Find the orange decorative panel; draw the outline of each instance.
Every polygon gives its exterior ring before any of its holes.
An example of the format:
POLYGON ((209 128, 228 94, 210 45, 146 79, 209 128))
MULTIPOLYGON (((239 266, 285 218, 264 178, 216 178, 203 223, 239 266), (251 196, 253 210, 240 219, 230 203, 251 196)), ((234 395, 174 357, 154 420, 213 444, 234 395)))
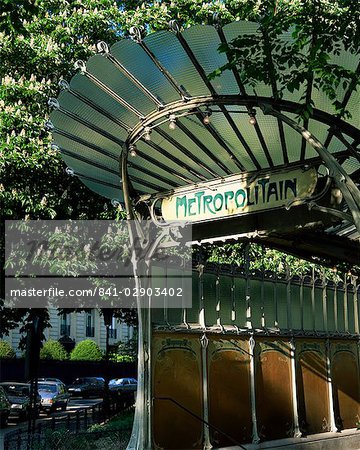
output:
MULTIPOLYGON (((252 428, 250 390, 250 376, 249 371, 250 363, 248 341, 242 338, 226 337, 222 337, 214 336, 209 339, 208 350, 209 423, 228 435, 238 442, 251 442, 252 428)), ((215 430, 210 428, 210 437, 213 447, 230 445, 234 445, 233 441, 215 430)))
POLYGON ((256 405, 258 429, 259 437, 264 440, 278 439, 288 437, 293 435, 294 429, 291 368, 291 358, 290 343, 278 340, 260 339, 256 339, 257 343, 256 350, 256 405))
POLYGON ((335 418, 337 426, 341 429, 352 428, 356 427, 356 423, 360 421, 360 396, 359 375, 358 352, 357 344, 355 342, 343 341, 334 341, 331 345, 331 372, 334 398, 335 418))
POLYGON ((155 333, 153 340, 152 354, 153 362, 153 433, 155 449, 201 449, 203 442, 203 426, 201 421, 192 416, 189 411, 202 419, 203 416, 202 378, 201 349, 199 336, 168 333, 155 333), (183 408, 164 398, 169 398, 179 403, 183 408))
POLYGON ((298 396, 299 418, 300 429, 307 434, 311 434, 323 432, 330 430, 330 418, 328 388, 325 349, 325 343, 320 340, 300 340, 296 342, 297 354, 297 380, 298 396))

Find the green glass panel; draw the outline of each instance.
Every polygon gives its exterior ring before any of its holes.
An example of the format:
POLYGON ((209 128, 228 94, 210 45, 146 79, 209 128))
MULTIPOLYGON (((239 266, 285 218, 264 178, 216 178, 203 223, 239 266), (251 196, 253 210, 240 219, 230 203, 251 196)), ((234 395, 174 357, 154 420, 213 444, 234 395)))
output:
POLYGON ((116 117, 124 122, 131 128, 135 126, 138 121, 138 117, 134 114, 130 112, 108 93, 104 92, 101 88, 96 85, 89 79, 81 74, 77 74, 72 79, 70 83, 72 89, 101 107, 101 108, 111 112, 116 117))
POLYGON ((242 327, 246 327, 246 283, 245 279, 241 278, 235 278, 235 307, 236 317, 235 322, 237 326, 242 327))
POLYGON ((281 282, 277 282, 276 289, 277 305, 279 306, 277 307, 278 313, 278 321, 279 325, 278 325, 280 329, 288 329, 287 312, 287 288, 286 284, 281 282))
POLYGON ((301 328, 301 316, 300 295, 300 285, 293 283, 291 285, 291 313, 292 329, 296 330, 300 330, 301 328))
POLYGON ((108 87, 144 115, 148 114, 156 109, 156 104, 151 100, 131 81, 108 59, 101 55, 95 55, 88 60, 86 65, 88 72, 95 76, 108 87))
MULTIPOLYGON (((160 128, 178 142, 201 161, 220 175, 225 175, 225 172, 220 169, 211 157, 207 156, 205 152, 197 146, 193 140, 189 137, 178 127, 174 130, 169 130, 167 122, 160 127, 160 128)), ((168 151, 176 157, 205 176, 209 176, 208 172, 200 167, 200 165, 190 157, 185 155, 184 153, 175 146, 171 144, 160 135, 155 132, 154 135, 154 143, 156 143, 168 151)), ((194 127, 191 121, 183 118, 179 120, 185 125, 188 130, 193 132, 198 139, 200 138, 201 142, 212 152, 212 141, 207 135, 205 139, 201 133, 202 124, 194 127)))
MULTIPOLYGON (((179 270, 170 268, 168 268, 167 271, 167 288, 169 289, 173 288, 176 293, 176 290, 179 286, 179 279, 174 277, 179 275, 179 270)), ((169 323, 176 324, 181 324, 183 321, 183 310, 180 306, 179 308, 169 308, 168 311, 168 319, 169 323)), ((173 303, 175 301, 173 300, 169 300, 173 303)))
MULTIPOLYGON (((239 172, 239 169, 230 157, 230 154, 225 149, 225 148, 218 143, 209 131, 205 125, 196 118, 194 116, 182 119, 182 121, 188 130, 192 132, 207 148, 211 154, 219 160, 233 173, 239 172)), ((226 175, 226 173, 214 162, 212 158, 206 156, 202 149, 198 149, 195 154, 201 157, 201 161, 206 161, 211 168, 221 175, 226 175)), ((225 145, 229 145, 229 141, 225 137, 225 145)))
MULTIPOLYGON (((218 52, 218 47, 222 43, 216 30, 213 26, 203 25, 195 25, 183 31, 183 37, 187 42, 197 60, 203 69, 206 75, 208 75, 228 62, 226 54, 218 52)), ((239 90, 236 80, 231 71, 227 70, 210 82, 218 94, 223 95, 238 94, 239 90)))
POLYGON ((313 319, 312 300, 312 290, 311 286, 305 285, 304 284, 303 293, 303 318, 304 330, 313 330, 314 328, 313 319))
POLYGON ((326 293, 327 299, 327 328, 329 332, 332 332, 336 331, 335 322, 334 301, 334 292, 332 288, 327 287, 326 293))
POLYGON ((322 288, 316 288, 315 291, 315 327, 317 331, 325 331, 324 319, 323 310, 323 292, 322 288))
POLYGON ((348 291, 348 331, 351 333, 355 333, 355 326, 354 307, 354 295, 353 293, 348 291))
MULTIPOLYGON (((168 167, 168 173, 171 174, 175 172, 180 174, 193 181, 197 181, 199 180, 186 169, 182 167, 176 162, 172 160, 161 152, 155 149, 148 145, 144 142, 138 141, 136 145, 140 152, 152 158, 153 160, 158 161, 162 164, 168 167)), ((157 133, 152 133, 152 138, 154 143, 161 143, 161 147, 167 150, 170 154, 174 154, 174 148, 171 144, 167 144, 165 141, 161 142, 161 139, 155 134, 157 133)), ((159 169, 160 173, 166 174, 165 169, 159 169)), ((177 177, 179 185, 183 183, 177 177)), ((202 173, 203 171, 198 167, 198 172, 202 173)), ((154 167, 154 164, 150 163, 145 164, 153 164, 148 167, 154 167)), ((185 161, 185 156, 180 160, 185 161)), ((145 160, 141 159, 141 163, 145 160)), ((193 167, 193 164, 189 167, 193 167)))
POLYGON ((182 46, 175 34, 167 31, 161 31, 148 35, 144 40, 145 43, 161 63, 177 81, 178 85, 182 85, 191 96, 202 95, 207 95, 210 93, 182 46))
POLYGON ((115 199, 121 202, 123 201, 123 195, 121 190, 102 185, 102 184, 86 180, 83 178, 79 177, 84 185, 85 185, 91 190, 104 197, 111 199, 115 199))
POLYGON ((117 143, 101 134, 65 115, 59 111, 55 110, 51 114, 50 118, 55 127, 60 130, 64 130, 69 133, 95 145, 96 146, 105 149, 112 154, 116 155, 120 155, 122 149, 121 144, 117 143))
POLYGON ((276 318, 276 313, 275 308, 276 308, 274 296, 274 283, 269 281, 265 281, 264 284, 264 308, 265 322, 265 326, 270 328, 275 326, 276 318))
POLYGON ((93 125, 108 133, 118 139, 122 141, 126 140, 128 134, 126 130, 110 119, 104 114, 100 113, 77 98, 70 93, 71 92, 63 91, 58 98, 60 104, 62 108, 72 113, 89 122, 93 125))
POLYGON ((217 292, 218 288, 217 283, 217 276, 212 274, 208 274, 204 273, 203 278, 203 291, 205 311, 205 321, 206 325, 211 326, 216 324, 217 320, 217 313, 216 309, 217 307, 217 303, 220 298, 217 298, 217 292))
MULTIPOLYGON (((153 323, 158 324, 162 324, 166 322, 166 318, 165 314, 166 310, 166 305, 165 300, 163 295, 156 298, 157 306, 161 302, 164 306, 161 308, 154 308, 152 311, 152 316, 151 318, 153 323)), ((164 287, 164 285, 158 277, 165 277, 165 272, 164 268, 160 267, 153 266, 151 267, 152 285, 153 289, 164 287)))
POLYGON ((186 319, 188 323, 194 323, 198 324, 199 322, 199 277, 197 272, 193 272, 192 283, 192 307, 186 309, 186 319))
POLYGON ((128 39, 124 39, 114 44, 111 48, 111 54, 131 72, 136 78, 142 84, 165 103, 169 103, 181 99, 175 90, 170 83, 157 67, 156 65, 146 53, 141 46, 128 39))
POLYGON ((220 276, 220 287, 219 291, 220 295, 220 317, 222 325, 228 325, 232 324, 232 278, 228 276, 220 276))
POLYGON ((337 305, 338 325, 338 331, 341 332, 345 332, 345 326, 344 305, 344 293, 343 289, 339 288, 338 287, 337 294, 337 305))
POLYGON ((95 179, 113 184, 118 185, 120 190, 121 183, 120 185, 120 177, 117 175, 111 173, 107 170, 101 169, 90 164, 81 161, 73 157, 66 155, 62 155, 63 160, 64 160, 68 167, 72 168, 76 172, 80 173, 95 179))

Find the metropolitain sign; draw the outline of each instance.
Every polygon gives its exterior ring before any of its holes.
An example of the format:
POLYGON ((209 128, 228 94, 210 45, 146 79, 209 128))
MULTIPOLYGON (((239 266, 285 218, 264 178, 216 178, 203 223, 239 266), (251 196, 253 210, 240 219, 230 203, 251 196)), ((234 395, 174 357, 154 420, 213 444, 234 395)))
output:
POLYGON ((260 173, 255 172, 240 174, 199 184, 193 186, 176 189, 174 193, 162 200, 161 209, 163 218, 167 221, 185 220, 192 222, 198 222, 237 215, 246 214, 284 207, 295 199, 301 199, 311 196, 315 189, 317 181, 317 171, 313 168, 304 169, 297 168, 286 172, 260 173))

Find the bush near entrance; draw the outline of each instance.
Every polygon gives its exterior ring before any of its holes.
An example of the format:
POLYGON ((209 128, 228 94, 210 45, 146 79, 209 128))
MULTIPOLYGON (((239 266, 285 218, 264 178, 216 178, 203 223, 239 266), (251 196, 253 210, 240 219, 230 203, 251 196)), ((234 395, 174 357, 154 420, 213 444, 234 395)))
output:
POLYGON ((55 340, 51 340, 46 341, 40 351, 40 359, 54 360, 58 360, 60 361, 68 359, 68 354, 65 349, 61 343, 55 340))
POLYGON ((70 360, 74 360, 99 361, 103 359, 103 354, 98 345, 92 340, 89 339, 79 342, 72 351, 70 355, 70 360))
POLYGON ((15 351, 14 351, 9 343, 3 340, 0 340, 0 359, 4 359, 15 358, 16 356, 15 351))

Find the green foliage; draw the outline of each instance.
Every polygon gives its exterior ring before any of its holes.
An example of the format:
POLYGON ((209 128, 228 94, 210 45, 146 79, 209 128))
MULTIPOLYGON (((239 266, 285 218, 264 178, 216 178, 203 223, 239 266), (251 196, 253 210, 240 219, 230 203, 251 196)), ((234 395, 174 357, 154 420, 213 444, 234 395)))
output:
POLYGON ((111 353, 108 360, 119 363, 124 362, 132 362, 136 360, 136 359, 133 355, 125 354, 121 354, 111 353))
POLYGON ((58 360, 60 361, 68 359, 68 355, 64 347, 60 342, 53 340, 49 339, 51 340, 46 341, 40 351, 40 357, 41 359, 50 360, 58 360))
POLYGON ((16 356, 15 351, 14 351, 9 343, 3 340, 0 340, 0 359, 6 359, 15 358, 16 356))
POLYGON ((131 362, 136 361, 137 357, 137 347, 138 343, 136 333, 136 329, 134 338, 129 340, 125 342, 120 341, 117 345, 117 350, 110 355, 110 360, 116 362, 131 362))
POLYGON ((103 359, 103 354, 98 345, 93 341, 88 339, 78 343, 75 347, 70 354, 70 359, 73 360, 96 361, 99 361, 103 359))
MULTIPOLYGON (((264 270, 280 274, 286 274, 290 276, 299 275, 310 275, 313 271, 320 277, 325 276, 326 279, 336 282, 342 281, 345 275, 348 271, 348 268, 342 265, 337 268, 326 267, 321 264, 304 260, 289 254, 284 253, 274 249, 267 248, 258 244, 249 244, 249 271, 264 270)), ((209 262, 232 264, 238 267, 245 267, 246 242, 219 246, 214 245, 207 247, 206 252, 209 262)), ((360 269, 354 268, 355 271, 360 269)))
POLYGON ((261 0, 251 10, 247 10, 247 18, 259 24, 258 34, 241 35, 229 43, 220 45, 220 51, 227 54, 229 62, 211 74, 210 78, 216 77, 224 70, 235 68, 239 73, 241 79, 248 92, 256 92, 257 83, 262 82, 271 87, 275 98, 282 98, 285 91, 299 91, 301 105, 298 111, 300 118, 309 119, 312 115, 314 104, 310 95, 313 88, 323 92, 332 103, 335 112, 340 116, 349 117, 350 113, 345 108, 337 96, 339 91, 343 92, 349 88, 355 89, 360 83, 360 75, 356 68, 346 67, 341 60, 341 51, 346 50, 357 56, 360 48, 359 18, 360 14, 360 5, 359 1, 339 0, 331 2, 319 1, 286 0, 279 2, 261 0), (338 62, 334 59, 339 56, 338 62))
MULTIPOLYGON (((346 115, 334 93, 340 82, 343 89, 360 82, 357 74, 346 68, 329 63, 329 53, 337 54, 342 45, 354 53, 359 52, 359 0, 346 0, 305 2, 301 0, 228 0, 220 1, 184 0, 172 1, 56 0, 17 1, 15 9, 13 0, 3 0, 0 27, 0 199, 3 219, 99 219, 120 217, 119 212, 106 200, 92 192, 75 177, 69 176, 58 153, 51 148, 51 135, 42 127, 48 116, 47 99, 58 94, 57 82, 62 78, 68 79, 72 76, 74 62, 79 59, 86 59, 94 52, 96 41, 103 40, 110 45, 129 33, 130 26, 138 26, 144 35, 155 30, 167 29, 169 21, 175 19, 182 29, 194 24, 210 23, 215 12, 223 23, 241 19, 257 21, 267 35, 267 42, 275 48, 274 67, 270 71, 266 47, 259 40, 243 37, 222 48, 230 58, 229 67, 237 67, 244 84, 251 88, 260 80, 268 84, 275 78, 291 91, 301 90, 303 104, 298 113, 305 118, 311 116, 313 105, 305 88, 311 84, 327 94, 339 114, 346 115), (294 41, 291 45, 281 39, 282 33, 290 28, 294 41), (309 59, 304 58, 302 50, 309 45, 311 50, 309 59), (313 80, 310 76, 310 71, 316 74, 313 80)), ((0 336, 20 323, 25 333, 33 319, 33 311, 2 309, 0 336)), ((135 323, 135 315, 123 310, 116 310, 115 317, 135 323)), ((46 311, 36 310, 43 316, 42 326, 47 327, 49 318, 46 311)), ((227 259, 234 259, 226 245, 222 251, 227 259)), ((279 257, 269 256, 267 265, 273 266, 279 257)), ((220 74, 223 67, 214 76, 220 74)))
POLYGON ((107 422, 103 424, 96 424, 89 427, 88 430, 89 433, 94 432, 121 430, 131 429, 133 423, 134 417, 134 409, 129 410, 125 411, 112 418, 107 422))
POLYGON ((0 343, 0 359, 5 358, 3 359, 15 358, 16 356, 16 355, 13 349, 9 343, 5 341, 1 340, 0 343))

